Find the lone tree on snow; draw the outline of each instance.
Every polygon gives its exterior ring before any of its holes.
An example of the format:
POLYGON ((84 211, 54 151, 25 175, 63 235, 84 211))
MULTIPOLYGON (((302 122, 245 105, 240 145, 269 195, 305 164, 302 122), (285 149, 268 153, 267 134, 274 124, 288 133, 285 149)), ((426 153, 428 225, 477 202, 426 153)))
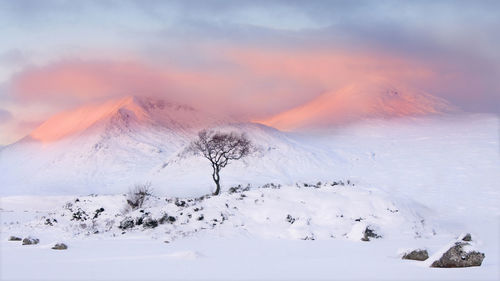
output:
POLYGON ((216 188, 212 195, 218 195, 220 192, 220 171, 232 160, 238 160, 250 155, 252 144, 245 134, 238 134, 234 132, 227 133, 203 130, 198 133, 198 138, 191 143, 189 150, 199 155, 200 154, 204 157, 209 160, 213 169, 212 177, 216 185, 216 188))

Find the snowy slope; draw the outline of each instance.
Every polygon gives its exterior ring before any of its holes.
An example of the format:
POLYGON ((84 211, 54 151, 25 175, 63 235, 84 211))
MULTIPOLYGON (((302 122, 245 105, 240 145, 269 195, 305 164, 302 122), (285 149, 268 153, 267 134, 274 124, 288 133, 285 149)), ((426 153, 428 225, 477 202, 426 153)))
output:
MULTIPOLYGON (((150 197, 140 210, 128 211, 125 195, 69 197, 3 197, 0 236, 0 278, 5 279, 19 278, 25 280, 49 279, 61 280, 102 277, 106 280, 127 279, 191 279, 204 280, 208 277, 227 280, 245 280, 249 278, 272 280, 304 278, 311 280, 379 279, 388 280, 495 280, 498 275, 498 230, 493 220, 499 218, 475 209, 469 211, 469 215, 482 223, 474 225, 465 217, 466 225, 464 229, 455 229, 449 225, 457 221, 436 217, 435 211, 413 201, 397 199, 392 194, 361 185, 324 183, 311 185, 281 186, 267 186, 236 191, 202 199, 150 197), (433 259, 465 232, 472 232, 474 246, 487 255, 481 267, 449 270, 428 268, 429 261, 424 262, 400 260, 403 249, 426 248, 433 259), (6 241, 10 235, 38 237, 41 241, 39 245, 22 246, 20 242, 6 241), (66 251, 55 251, 49 248, 61 241, 70 246, 66 251), (370 241, 361 241, 368 226, 379 238, 370 237, 370 241), (135 222, 131 228, 119 229, 122 222, 129 220, 135 222), (28 265, 31 270, 20 270, 28 265), (152 227, 151 220, 159 223, 152 227)), ((460 196, 449 195, 449 201, 460 202, 460 196)))
MULTIPOLYGON (((298 142, 294 136, 263 125, 250 123, 240 123, 215 127, 217 130, 243 132, 249 137, 256 147, 256 152, 241 161, 235 161, 222 170, 222 186, 226 188, 240 184, 244 185, 248 184, 259 185, 269 183, 292 184, 298 181, 327 181, 342 178, 345 173, 346 161, 335 152, 318 149, 314 142, 298 142)), ((162 166, 155 169, 151 175, 151 180, 156 187, 164 190, 167 194, 177 196, 194 195, 198 196, 213 191, 213 182, 211 178, 211 168, 207 160, 201 157, 184 153, 184 147, 179 152, 172 155, 162 166)))

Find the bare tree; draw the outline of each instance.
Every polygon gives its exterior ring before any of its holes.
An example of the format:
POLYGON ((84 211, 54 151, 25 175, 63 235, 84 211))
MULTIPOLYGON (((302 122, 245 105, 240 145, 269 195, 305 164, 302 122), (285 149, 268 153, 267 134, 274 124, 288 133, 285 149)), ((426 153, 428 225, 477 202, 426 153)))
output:
POLYGON ((220 171, 232 160, 239 160, 249 155, 253 146, 251 142, 245 134, 238 134, 234 132, 228 133, 203 130, 198 133, 198 138, 191 143, 189 150, 197 154, 200 154, 204 157, 209 160, 213 169, 212 177, 216 185, 216 190, 212 193, 217 196, 220 192, 220 171))

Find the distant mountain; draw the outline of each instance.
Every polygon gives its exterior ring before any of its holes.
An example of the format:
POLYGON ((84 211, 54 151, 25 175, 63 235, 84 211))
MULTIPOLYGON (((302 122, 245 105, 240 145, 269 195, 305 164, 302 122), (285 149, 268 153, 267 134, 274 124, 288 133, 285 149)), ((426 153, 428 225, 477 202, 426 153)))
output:
POLYGON ((220 120, 184 105, 173 104, 160 99, 137 97, 132 96, 116 100, 112 100, 99 104, 83 106, 76 109, 60 113, 52 117, 33 131, 28 137, 34 140, 44 142, 51 142, 71 137, 107 133, 125 133, 136 130, 151 129, 169 129, 178 133, 187 133, 196 129, 217 124, 220 120))
POLYGON ((371 82, 352 85, 338 91, 327 93, 304 105, 283 113, 260 124, 248 122, 236 123, 230 118, 217 116, 189 107, 154 98, 130 97, 85 106, 53 116, 20 141, 0 149, 0 194, 77 194, 126 192, 133 184, 151 181, 158 192, 172 195, 190 193, 185 190, 192 190, 199 195, 200 189, 209 193, 213 186, 210 167, 206 159, 182 153, 201 128, 245 132, 257 147, 257 151, 249 158, 232 164, 222 171, 222 182, 225 187, 237 184, 262 184, 270 182, 292 184, 297 181, 327 181, 347 175, 354 165, 350 162, 370 154, 355 157, 351 155, 352 151, 358 153, 359 146, 347 153, 329 140, 322 144, 317 141, 320 135, 288 133, 279 130, 304 130, 329 127, 365 118, 385 118, 441 114, 455 110, 447 102, 428 94, 389 84, 371 82))
POLYGON ((263 125, 251 123, 232 123, 230 119, 222 117, 216 117, 190 107, 171 103, 158 99, 134 97, 128 97, 99 104, 89 105, 55 115, 42 124, 26 137, 0 151, 0 180, 2 184, 0 194, 77 194, 126 192, 133 184, 152 181, 156 188, 166 192, 175 187, 205 186, 208 192, 212 186, 209 164, 201 157, 186 155, 182 153, 191 140, 195 138, 198 131, 204 128, 244 132, 252 139, 258 150, 254 155, 245 161, 228 166, 228 175, 222 179, 227 183, 266 183, 271 181, 292 182, 308 175, 310 166, 318 170, 322 166, 326 175, 330 166, 338 159, 293 140, 290 136, 275 129, 263 125))
POLYGON ((349 85, 336 91, 327 92, 305 104, 279 114, 271 118, 259 122, 283 130, 319 129, 334 125, 340 125, 367 118, 388 118, 442 114, 457 110, 444 100, 427 93, 380 79, 371 79, 366 81, 349 85))

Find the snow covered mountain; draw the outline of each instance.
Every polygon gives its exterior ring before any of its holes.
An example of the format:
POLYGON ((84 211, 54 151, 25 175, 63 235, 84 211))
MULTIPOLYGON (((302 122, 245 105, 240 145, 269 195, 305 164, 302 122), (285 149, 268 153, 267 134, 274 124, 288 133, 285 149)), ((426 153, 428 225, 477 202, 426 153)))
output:
POLYGON ((307 170, 302 168, 305 164, 312 167, 325 167, 334 160, 311 147, 297 143, 287 135, 275 129, 262 125, 251 123, 232 123, 227 119, 213 116, 187 106, 172 104, 162 100, 148 98, 128 97, 123 99, 109 101, 102 104, 91 105, 58 114, 48 120, 23 139, 18 142, 8 146, 0 152, 0 167, 4 172, 1 177, 3 194, 76 194, 125 192, 132 184, 153 181, 161 190, 173 192, 169 186, 173 184, 179 189, 186 185, 196 185, 209 191, 212 185, 209 168, 202 158, 191 156, 181 156, 183 150, 200 129, 217 127, 221 130, 242 131, 250 136, 259 150, 247 162, 235 163, 231 169, 239 171, 231 174, 234 179, 228 178, 228 183, 239 183, 238 177, 253 183, 265 183, 269 181, 282 180, 289 182, 307 174, 307 170))
POLYGON ((164 130, 166 129, 179 135, 184 135, 188 134, 193 130, 217 124, 218 120, 214 117, 196 110, 188 106, 169 103, 164 100, 131 96, 117 100, 112 100, 105 103, 85 106, 69 111, 58 114, 52 117, 37 128, 29 135, 30 138, 41 142, 52 142, 69 137, 91 135, 99 135, 106 134, 107 136, 146 130, 164 130))
POLYGON ((339 125, 368 118, 385 118, 415 116, 424 116, 451 112, 457 110, 444 100, 431 95, 427 93, 380 79, 369 79, 369 80, 349 85, 338 90, 325 93, 305 104, 279 114, 269 119, 260 121, 262 123, 283 130, 290 130, 323 128, 334 125, 339 125))
MULTIPOLYGON (((190 107, 171 103, 159 99, 139 97, 128 97, 82 107, 55 115, 37 128, 25 138, 0 150, 1 187, 0 195, 29 194, 63 194, 118 193, 125 192, 136 183, 152 182, 154 187, 162 194, 189 196, 210 193, 213 186, 210 167, 204 158, 182 153, 201 128, 245 132, 257 147, 257 151, 246 159, 233 163, 222 171, 222 189, 239 184, 262 185, 268 183, 294 184, 299 181, 308 182, 337 180, 357 177, 366 180, 365 171, 379 171, 381 166, 374 162, 375 148, 368 148, 379 139, 367 141, 357 137, 353 141, 361 141, 357 147, 344 142, 340 135, 297 134, 284 132, 266 125, 254 123, 232 123, 232 119, 212 115, 190 107)), ((263 123, 287 130, 319 128, 356 119, 373 117, 416 116, 448 112, 454 109, 444 101, 423 93, 410 91, 402 87, 387 88, 387 83, 366 83, 348 87, 340 91, 326 94, 303 106, 284 113, 263 123)), ((362 131, 368 133, 375 128, 369 127, 362 131)), ((381 174, 386 174, 383 168, 381 174)))

